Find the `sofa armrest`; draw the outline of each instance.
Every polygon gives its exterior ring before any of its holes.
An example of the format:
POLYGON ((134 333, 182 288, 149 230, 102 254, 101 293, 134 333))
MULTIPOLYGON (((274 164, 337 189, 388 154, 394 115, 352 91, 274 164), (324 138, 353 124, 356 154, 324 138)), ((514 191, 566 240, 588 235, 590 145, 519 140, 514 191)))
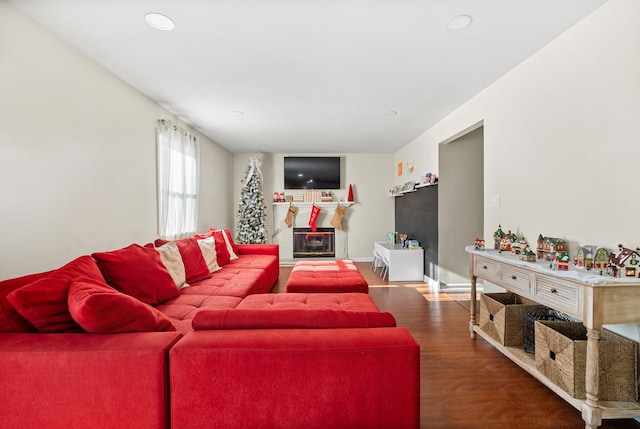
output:
POLYGON ((420 393, 419 346, 405 328, 354 328, 350 329, 285 329, 201 331, 187 333, 170 352, 171 429, 189 429, 210 427, 223 428, 251 427, 256 428, 309 428, 342 427, 417 428, 419 424, 419 399, 420 393))
POLYGON ((384 312, 349 311, 325 309, 281 309, 277 310, 261 309, 235 309, 203 309, 196 314, 192 321, 192 327, 196 330, 237 329, 268 329, 299 328, 306 329, 315 328, 319 329, 344 328, 396 327, 396 321, 391 313, 384 312))
POLYGON ((279 256, 279 244, 235 244, 240 256, 244 254, 259 254, 279 256))
POLYGON ((4 410, 2 421, 2 428, 84 428, 92 426, 109 427, 123 427, 168 428, 168 350, 180 339, 180 334, 173 332, 152 333, 101 334, 0 334, 0 401, 4 410))

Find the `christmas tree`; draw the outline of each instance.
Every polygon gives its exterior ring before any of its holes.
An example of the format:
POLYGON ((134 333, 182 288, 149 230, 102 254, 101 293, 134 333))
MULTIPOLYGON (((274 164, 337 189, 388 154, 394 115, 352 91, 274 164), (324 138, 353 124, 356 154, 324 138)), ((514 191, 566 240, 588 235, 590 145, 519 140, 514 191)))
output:
POLYGON ((265 226, 266 214, 262 184, 261 161, 255 157, 251 157, 249 164, 246 170, 246 176, 241 182, 243 185, 237 213, 239 219, 238 223, 236 241, 245 244, 259 244, 266 243, 267 233, 265 226))

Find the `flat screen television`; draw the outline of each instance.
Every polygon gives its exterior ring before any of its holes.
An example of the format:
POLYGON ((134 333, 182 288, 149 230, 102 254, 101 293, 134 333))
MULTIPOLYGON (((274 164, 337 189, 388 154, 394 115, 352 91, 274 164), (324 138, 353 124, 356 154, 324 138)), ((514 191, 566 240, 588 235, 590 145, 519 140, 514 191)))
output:
POLYGON ((330 190, 337 189, 341 189, 341 170, 340 157, 284 157, 284 188, 289 190, 302 189, 330 190))

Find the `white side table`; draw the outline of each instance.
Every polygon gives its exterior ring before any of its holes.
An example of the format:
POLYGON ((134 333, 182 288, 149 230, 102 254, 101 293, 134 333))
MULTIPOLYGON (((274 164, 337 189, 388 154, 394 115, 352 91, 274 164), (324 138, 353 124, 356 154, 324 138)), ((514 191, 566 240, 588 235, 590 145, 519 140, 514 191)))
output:
POLYGON ((374 250, 380 254, 385 255, 389 261, 389 266, 388 281, 424 281, 424 257, 422 248, 412 249, 403 247, 399 244, 392 244, 384 242, 374 242, 374 250))

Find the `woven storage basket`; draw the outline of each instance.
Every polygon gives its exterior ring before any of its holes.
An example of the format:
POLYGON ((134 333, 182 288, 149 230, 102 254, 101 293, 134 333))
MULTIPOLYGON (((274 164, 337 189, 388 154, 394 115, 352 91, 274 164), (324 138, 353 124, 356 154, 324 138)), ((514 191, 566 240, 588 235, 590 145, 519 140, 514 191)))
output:
POLYGON ((543 306, 533 311, 523 314, 523 347, 525 352, 531 353, 535 353, 535 335, 534 322, 537 320, 564 321, 576 321, 569 316, 556 310, 543 306))
MULTIPOLYGON (((545 321, 535 321, 536 348, 535 353, 536 368, 551 381, 572 396, 579 399, 585 399, 586 395, 585 388, 586 355, 587 343, 586 328, 579 322, 545 321)), ((638 343, 603 329, 600 334, 599 347, 599 400, 608 401, 638 401, 637 361, 638 343)))
POLYGON ((480 328, 492 338, 501 344, 507 346, 522 346, 523 342, 523 316, 526 312, 530 312, 542 306, 532 301, 512 293, 508 292, 506 293, 485 293, 480 295, 480 315, 479 322, 480 328))

